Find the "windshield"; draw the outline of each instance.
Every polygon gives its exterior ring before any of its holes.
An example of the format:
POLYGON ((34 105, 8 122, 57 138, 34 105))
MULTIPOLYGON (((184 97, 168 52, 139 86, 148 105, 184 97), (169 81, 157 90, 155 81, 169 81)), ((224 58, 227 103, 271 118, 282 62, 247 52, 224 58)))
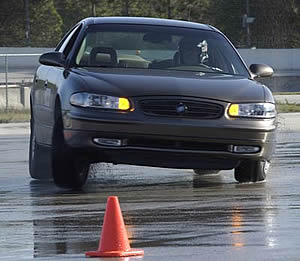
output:
POLYGON ((217 73, 249 76, 248 72, 233 48, 229 43, 220 33, 211 31, 177 27, 142 25, 118 24, 105 24, 103 25, 92 25, 87 30, 85 36, 77 53, 76 60, 77 66, 136 68, 168 70, 193 71, 208 73, 217 73))

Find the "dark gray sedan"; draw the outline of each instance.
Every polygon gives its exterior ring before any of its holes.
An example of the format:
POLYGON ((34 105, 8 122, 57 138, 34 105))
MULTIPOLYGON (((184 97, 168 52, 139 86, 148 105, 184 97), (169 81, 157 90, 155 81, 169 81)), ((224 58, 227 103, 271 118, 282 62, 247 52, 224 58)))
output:
POLYGON ((54 52, 43 54, 40 58, 41 65, 36 72, 31 97, 30 173, 33 179, 53 179, 58 186, 70 188, 79 188, 85 184, 88 174, 90 164, 97 162, 108 162, 116 164, 130 164, 161 167, 194 169, 197 174, 211 173, 226 169, 234 169, 235 179, 240 182, 257 182, 265 179, 275 146, 276 112, 274 100, 270 91, 267 87, 255 81, 255 77, 272 76, 273 70, 268 65, 254 64, 248 69, 231 43, 223 34, 212 26, 173 20, 146 18, 90 18, 83 20, 73 27, 61 41, 54 52))

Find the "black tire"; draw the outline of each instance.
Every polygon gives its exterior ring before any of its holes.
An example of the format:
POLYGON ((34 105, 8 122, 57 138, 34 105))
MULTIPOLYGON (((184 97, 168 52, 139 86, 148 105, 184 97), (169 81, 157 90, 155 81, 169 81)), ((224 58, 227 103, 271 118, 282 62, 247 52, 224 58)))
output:
POLYGON ((58 101, 55 110, 55 123, 53 131, 52 146, 52 169, 53 177, 54 181, 57 186, 65 188, 78 189, 82 187, 86 182, 88 175, 90 165, 88 161, 84 159, 84 157, 67 146, 64 139, 63 132, 63 122, 61 114, 61 107, 58 101))
POLYGON ((218 174, 220 170, 209 170, 197 169, 193 169, 194 173, 200 176, 203 175, 213 175, 218 174))
POLYGON ((31 131, 30 135, 29 154, 29 171, 31 178, 39 180, 42 180, 51 179, 52 175, 51 174, 51 167, 49 163, 49 159, 51 156, 51 149, 49 146, 45 146, 41 145, 36 142, 36 133, 34 119, 32 114, 32 117, 30 123, 30 127, 31 131))
POLYGON ((242 163, 236 168, 235 167, 234 175, 236 180, 241 183, 246 182, 256 182, 265 180, 267 172, 268 172, 269 163, 268 161, 260 160, 247 160, 247 161, 240 162, 242 163))

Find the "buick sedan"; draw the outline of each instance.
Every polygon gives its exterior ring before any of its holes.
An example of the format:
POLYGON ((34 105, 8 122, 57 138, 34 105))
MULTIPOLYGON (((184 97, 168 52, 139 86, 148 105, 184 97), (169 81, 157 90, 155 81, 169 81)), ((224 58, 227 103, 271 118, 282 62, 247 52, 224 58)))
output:
POLYGON ((85 184, 91 163, 102 162, 185 169, 192 169, 198 174, 214 173, 223 170, 234 169, 234 177, 239 182, 257 182, 265 179, 275 146, 276 126, 276 111, 274 99, 270 90, 254 78, 271 76, 273 72, 272 68, 263 64, 253 64, 248 68, 230 41, 217 29, 209 25, 174 20, 147 18, 110 17, 106 18, 88 18, 79 22, 66 34, 53 52, 43 54, 40 58, 41 66, 37 69, 31 94, 31 128, 29 160, 31 177, 35 179, 44 179, 53 178, 58 187, 79 188, 85 184))

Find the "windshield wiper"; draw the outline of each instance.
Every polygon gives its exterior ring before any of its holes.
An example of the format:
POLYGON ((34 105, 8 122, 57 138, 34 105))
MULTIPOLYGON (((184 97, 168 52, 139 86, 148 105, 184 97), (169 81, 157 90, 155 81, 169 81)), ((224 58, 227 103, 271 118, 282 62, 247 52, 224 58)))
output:
POLYGON ((115 68, 118 66, 108 65, 78 65, 76 66, 80 68, 81 67, 97 68, 115 68))
POLYGON ((224 73, 225 72, 221 69, 217 67, 208 66, 208 65, 202 63, 202 64, 199 65, 205 68, 210 69, 211 69, 211 70, 224 73))

